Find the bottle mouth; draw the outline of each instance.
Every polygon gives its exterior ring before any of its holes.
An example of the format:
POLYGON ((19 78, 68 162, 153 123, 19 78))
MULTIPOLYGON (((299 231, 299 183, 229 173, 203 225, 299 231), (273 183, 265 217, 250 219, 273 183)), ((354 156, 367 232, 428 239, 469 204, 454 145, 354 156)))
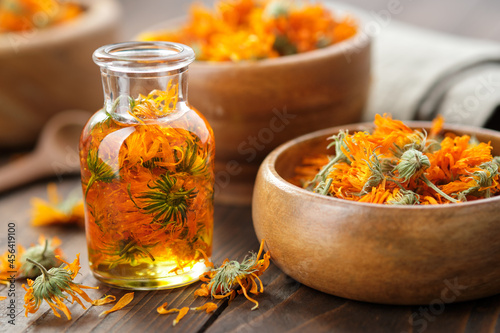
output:
POLYGON ((125 42, 106 45, 99 48, 93 53, 93 61, 103 69, 115 72, 128 73, 151 73, 177 70, 187 66, 195 60, 195 54, 192 48, 183 44, 170 42, 125 42))

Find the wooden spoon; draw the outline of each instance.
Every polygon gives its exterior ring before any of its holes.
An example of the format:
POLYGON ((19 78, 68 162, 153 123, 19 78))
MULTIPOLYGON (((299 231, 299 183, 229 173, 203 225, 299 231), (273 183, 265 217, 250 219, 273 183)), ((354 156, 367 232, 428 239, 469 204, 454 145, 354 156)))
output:
POLYGON ((78 150, 79 137, 85 124, 92 115, 88 112, 76 110, 70 110, 57 114, 48 121, 44 127, 34 151, 27 155, 11 162, 0 168, 0 192, 19 186, 44 177, 52 176, 56 176, 60 179, 63 174, 78 173, 80 169, 78 150))

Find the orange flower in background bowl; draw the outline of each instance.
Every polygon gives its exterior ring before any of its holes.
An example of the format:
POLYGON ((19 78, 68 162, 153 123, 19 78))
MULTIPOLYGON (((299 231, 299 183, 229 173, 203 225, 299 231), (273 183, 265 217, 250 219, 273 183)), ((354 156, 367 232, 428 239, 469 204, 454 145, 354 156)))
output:
MULTIPOLYGON (((396 206, 374 203, 367 203, 331 197, 311 192, 286 181, 294 177, 296 167, 302 163, 304 157, 313 154, 331 154, 326 148, 326 138, 348 128, 349 133, 373 128, 371 124, 356 124, 327 129, 305 135, 288 142, 273 151, 262 163, 256 182, 252 204, 254 226, 259 239, 265 238, 274 263, 284 272, 301 283, 327 293, 356 300, 389 304, 428 304, 432 302, 446 303, 469 300, 494 295, 500 292, 500 249, 499 196, 454 204, 396 206)), ((475 137, 481 142, 491 142, 493 156, 500 156, 500 132, 460 126, 445 126, 443 130, 460 135, 467 134, 475 137)), ((417 129, 423 128, 430 132, 431 124, 422 122, 407 122, 409 127, 417 129)))
MULTIPOLYGON (((354 35, 347 37, 338 32, 339 41, 331 45, 312 50, 308 38, 300 39, 300 32, 294 35, 298 41, 295 47, 304 52, 280 57, 271 47, 277 39, 268 40, 269 35, 263 33, 256 43, 242 35, 246 31, 240 30, 232 36, 233 40, 221 42, 208 47, 207 59, 226 60, 231 59, 239 61, 196 61, 191 65, 189 73, 189 94, 191 103, 205 115, 214 130, 217 145, 216 172, 216 201, 229 203, 250 204, 254 181, 259 165, 267 154, 278 145, 299 135, 326 127, 359 121, 368 95, 370 80, 370 38, 361 31, 363 14, 337 5, 332 10, 335 14, 336 22, 347 22, 356 28, 354 35), (228 45, 234 45, 237 52, 227 51, 228 45), (245 55, 253 60, 239 60, 245 55), (237 43, 240 39, 249 44, 237 43)), ((178 19, 165 22, 152 28, 140 35, 140 39, 154 39, 162 35, 166 38, 185 43, 190 41, 178 40, 175 34, 166 34, 162 31, 179 29, 187 19, 178 19)), ((239 4, 243 9, 257 1, 240 0, 226 3, 239 4)), ((228 22, 239 21, 235 17, 243 17, 259 22, 257 18, 242 15, 228 18, 228 22)), ((203 34, 203 29, 210 29, 199 23, 197 34, 203 34)), ((193 45, 196 50, 207 50, 207 46, 193 45)), ((348 25, 336 24, 346 29, 348 25)), ((196 12, 200 17, 207 14, 196 12)), ((221 23, 217 20, 214 25, 221 23)), ((260 28, 265 29, 264 23, 260 28)))
POLYGON ((12 148, 33 144, 46 121, 54 114, 68 109, 96 110, 102 105, 102 89, 91 58, 92 52, 101 45, 115 41, 116 37, 120 9, 116 0, 89 1, 77 1, 71 5, 57 1, 18 1, 11 0, 1 4, 7 6, 19 6, 25 10, 14 13, 10 11, 2 11, 0 29, 0 148, 12 148))

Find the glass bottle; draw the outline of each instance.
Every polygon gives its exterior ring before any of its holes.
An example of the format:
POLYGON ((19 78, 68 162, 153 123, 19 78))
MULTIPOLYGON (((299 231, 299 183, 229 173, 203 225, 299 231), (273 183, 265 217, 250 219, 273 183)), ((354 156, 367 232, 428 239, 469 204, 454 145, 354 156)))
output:
POLYGON ((213 228, 214 142, 212 129, 203 116, 187 102, 187 82, 188 66, 194 59, 194 50, 182 44, 161 42, 128 42, 103 46, 95 51, 93 57, 95 63, 100 66, 105 98, 104 107, 92 116, 83 131, 80 143, 80 154, 83 192, 85 204, 86 230, 90 268, 97 279, 114 286, 129 289, 163 289, 185 285, 195 281, 206 270, 205 261, 211 257, 213 228))

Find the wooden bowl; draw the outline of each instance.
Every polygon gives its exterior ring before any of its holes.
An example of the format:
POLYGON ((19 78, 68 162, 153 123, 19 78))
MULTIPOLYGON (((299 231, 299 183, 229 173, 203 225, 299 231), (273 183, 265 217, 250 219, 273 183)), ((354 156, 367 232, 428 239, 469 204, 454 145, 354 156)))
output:
MULTIPOLYGON (((458 301, 464 301, 493 295, 500 292, 500 197, 496 197, 458 204, 423 206, 392 206, 354 202, 312 193, 287 182, 304 155, 317 152, 326 153, 326 138, 342 129, 347 129, 351 132, 371 128, 370 124, 358 124, 322 130, 302 136, 287 143, 274 150, 263 162, 258 174, 253 197, 253 218, 255 230, 259 239, 265 239, 274 263, 284 272, 301 283, 324 292, 355 300, 389 304, 442 304, 458 301)), ((494 155, 500 155, 500 133, 488 130, 446 125, 445 130, 461 134, 473 134, 481 141, 491 141, 494 155)), ((414 128, 430 128, 430 123, 413 122, 408 124, 414 128)))
POLYGON ((17 33, 8 33, 0 34, 0 123, 0 148, 11 148, 29 145, 34 143, 43 126, 52 115, 67 109, 79 109, 94 111, 102 107, 103 102, 102 87, 97 66, 92 62, 92 53, 98 47, 116 41, 120 8, 116 0, 103 0, 99 1, 80 1, 86 10, 75 19, 53 27, 17 33))
MULTIPOLYGON (((260 164, 267 154, 280 144, 300 135, 320 129, 359 121, 368 96, 370 81, 370 57, 371 37, 361 32, 349 39, 325 48, 305 53, 258 61, 226 62, 213 62, 195 61, 189 68, 189 102, 205 116, 213 128, 216 141, 216 151, 215 172, 216 176, 215 197, 217 202, 236 204, 250 204, 254 182, 260 164)), ((183 20, 177 19, 160 24, 149 31, 179 26, 183 20)), ((350 9, 345 9, 358 19, 359 26, 363 28, 364 14, 350 9)), ((341 9, 345 7, 335 5, 333 9, 341 9)))

